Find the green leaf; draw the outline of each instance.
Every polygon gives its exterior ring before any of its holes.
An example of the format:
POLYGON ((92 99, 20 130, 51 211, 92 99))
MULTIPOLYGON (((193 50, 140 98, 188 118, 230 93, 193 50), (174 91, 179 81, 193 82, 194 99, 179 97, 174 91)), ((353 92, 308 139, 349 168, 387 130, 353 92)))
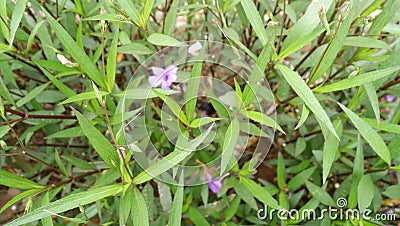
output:
POLYGON ((260 112, 252 111, 247 111, 247 115, 250 119, 254 121, 270 127, 274 128, 278 130, 284 134, 286 134, 277 122, 276 123, 273 119, 266 115, 260 112))
POLYGON ((287 36, 282 46, 280 56, 285 52, 291 51, 290 49, 297 45, 294 43, 299 43, 299 40, 304 40, 306 36, 309 36, 320 23, 318 12, 319 9, 322 5, 325 9, 329 9, 330 5, 332 4, 333 0, 323 0, 321 1, 313 2, 308 6, 307 10, 303 16, 290 28, 287 36))
POLYGON ((378 80, 387 76, 399 70, 400 68, 399 66, 394 66, 396 67, 392 67, 361 74, 353 77, 344 79, 338 82, 328 85, 324 86, 320 86, 314 89, 314 91, 323 93, 327 92, 331 92, 341 90, 347 89, 353 87, 362 85, 371 82, 378 80))
POLYGON ((93 17, 83 18, 82 21, 102 20, 114 22, 120 22, 125 23, 129 22, 121 15, 113 14, 98 14, 100 15, 91 16, 93 17))
POLYGON ((374 39, 369 37, 363 37, 359 36, 361 37, 346 37, 344 43, 344 45, 349 46, 361 47, 368 48, 382 48, 384 49, 389 48, 388 44, 383 41, 374 39))
POLYGON ((281 209, 281 208, 278 204, 278 203, 271 195, 268 191, 263 188, 258 184, 252 180, 244 177, 240 177, 240 182, 249 190, 252 195, 260 201, 272 208, 275 209, 281 209))
POLYGON ((1 80, 0 78, 0 96, 4 98, 10 103, 14 105, 16 105, 16 104, 9 91, 5 85, 2 78, 1 80))
POLYGON ((175 94, 180 92, 173 90, 156 89, 154 88, 150 89, 136 88, 134 89, 129 89, 116 95, 117 96, 125 97, 126 99, 139 100, 143 100, 151 98, 160 97, 155 92, 160 93, 165 96, 175 94))
POLYGON ((327 114, 323 109, 311 90, 302 79, 300 75, 287 67, 281 64, 277 64, 276 67, 281 73, 292 88, 314 114, 319 120, 319 123, 321 123, 328 128, 328 129, 339 141, 339 138, 327 114))
POLYGON ((399 200, 400 200, 400 185, 391 185, 393 186, 389 186, 382 194, 392 199, 399 200))
POLYGON ((189 217, 194 224, 194 225, 199 226, 210 226, 210 225, 203 215, 203 214, 199 212, 196 208, 190 207, 188 213, 189 217))
MULTIPOLYGON (((323 151, 323 179, 323 183, 324 185, 329 174, 331 168, 334 162, 337 151, 338 153, 339 141, 330 133, 329 133, 325 141, 323 151)), ((342 137, 343 126, 341 121, 340 120, 336 120, 333 124, 336 131, 340 139, 341 135, 342 137)))
POLYGON ((333 38, 328 45, 325 50, 323 54, 319 60, 317 64, 313 69, 311 73, 309 83, 313 83, 323 75, 323 73, 327 71, 337 57, 337 55, 341 50, 352 23, 352 22, 357 15, 355 9, 354 11, 352 6, 350 10, 350 15, 345 16, 344 20, 338 25, 339 27, 336 32, 333 36, 333 38))
POLYGON ((42 191, 47 188, 42 188, 38 189, 33 189, 25 191, 19 194, 14 197, 9 201, 1 207, 0 212, 1 213, 6 209, 16 203, 22 199, 35 193, 38 193, 42 191))
POLYGON ((373 84, 371 83, 365 83, 364 86, 365 89, 371 104, 376 120, 377 125, 379 125, 380 121, 380 111, 378 97, 373 84))
MULTIPOLYGON (((7 21, 7 1, 0 1, 0 27, 3 35, 6 40, 10 43, 9 30, 7 26, 3 21, 7 21)), ((7 49, 7 47, 8 46, 4 45, 5 46, 1 48, 7 49)))
POLYGON ((25 53, 28 54, 31 46, 39 29, 41 26, 45 21, 46 20, 43 20, 41 21, 35 25, 35 26, 32 30, 30 34, 27 42, 26 47, 25 53))
POLYGON ((349 117, 352 122, 363 137, 369 144, 372 147, 379 157, 383 159, 386 163, 390 165, 391 163, 391 158, 389 150, 383 140, 374 129, 369 126, 368 123, 363 120, 359 117, 353 112, 342 104, 338 103, 338 104, 349 117))
POLYGON ((107 163, 111 168, 115 168, 118 172, 119 164, 119 158, 116 149, 103 135, 100 131, 96 129, 96 127, 89 122, 81 113, 74 109, 73 110, 74 112, 77 117, 78 120, 84 134, 85 134, 96 151, 99 154, 103 161, 107 163))
POLYGON ((199 127, 207 124, 213 122, 221 120, 223 118, 216 118, 206 117, 204 118, 199 118, 195 119, 190 123, 190 127, 194 128, 198 128, 199 127))
POLYGON ((66 30, 47 12, 44 8, 43 10, 49 23, 53 29, 60 41, 64 45, 65 49, 75 60, 79 65, 79 67, 83 70, 82 72, 88 75, 90 79, 91 79, 98 85, 103 88, 105 88, 104 80, 96 65, 86 54, 83 49, 79 47, 79 46, 72 38, 66 30))
POLYGON ((151 12, 152 6, 153 8, 154 2, 155 0, 146 0, 145 3, 145 5, 141 15, 141 22, 142 26, 146 31, 147 23, 151 12))
POLYGON ((169 11, 168 12, 165 18, 165 22, 163 25, 163 33, 167 35, 171 34, 174 28, 175 24, 177 11, 179 4, 180 0, 172 0, 172 2, 170 5, 169 11))
POLYGON ((55 150, 55 158, 54 158, 57 165, 60 169, 63 174, 68 177, 70 176, 69 172, 66 170, 65 166, 61 161, 60 157, 57 150, 55 150))
POLYGON ((225 134, 222 148, 221 165, 220 176, 222 176, 225 172, 225 170, 229 170, 228 165, 231 161, 231 159, 233 156, 234 150, 238 140, 240 130, 239 126, 239 122, 237 118, 234 118, 229 125, 225 134))
POLYGON ((233 188, 235 189, 235 190, 238 196, 252 208, 257 210, 258 208, 256 201, 247 188, 242 185, 244 184, 239 184, 233 188))
POLYGON ((293 190, 293 191, 297 189, 302 185, 304 184, 306 180, 308 180, 314 172, 316 168, 316 166, 309 168, 299 173, 295 176, 288 182, 287 187, 289 190, 293 190))
POLYGON ((91 164, 87 161, 82 159, 67 155, 64 155, 61 157, 70 163, 74 166, 75 166, 83 170, 92 170, 96 169, 95 165, 91 164))
POLYGON ((283 59, 300 49, 318 37, 324 30, 324 28, 319 28, 317 29, 311 33, 303 37, 299 38, 295 40, 286 48, 279 54, 278 59, 283 59))
POLYGON ((12 14, 10 25, 10 33, 9 38, 10 36, 9 47, 13 46, 12 45, 15 37, 15 35, 19 27, 19 25, 21 21, 24 14, 25 8, 26 8, 27 0, 21 0, 17 1, 13 11, 12 14))
POLYGON ((22 106, 30 101, 42 92, 49 84, 48 82, 37 87, 32 90, 26 95, 24 97, 17 101, 16 105, 18 106, 16 107, 20 107, 22 106))
POLYGON ((147 207, 145 199, 144 200, 142 193, 135 187, 137 186, 132 186, 134 198, 132 201, 132 208, 131 212, 132 214, 133 224, 136 226, 144 226, 149 225, 149 219, 147 207))
POLYGON ((115 81, 116 63, 118 39, 119 33, 119 29, 116 29, 116 31, 114 31, 114 35, 109 52, 108 51, 107 64, 106 70, 107 72, 106 81, 107 91, 111 93, 115 85, 115 81))
POLYGON ((139 55, 143 55, 152 54, 155 52, 144 45, 143 45, 139 43, 130 43, 121 46, 117 48, 117 52, 126 54, 139 55))
POLYGON ((360 180, 363 175, 364 171, 364 159, 362 143, 360 134, 358 134, 357 148, 354 162, 350 188, 349 192, 348 205, 347 205, 349 209, 353 209, 356 207, 357 203, 357 188, 360 180))
POLYGON ((180 185, 177 185, 177 189, 175 194, 174 197, 171 212, 169 218, 168 225, 181 225, 182 214, 183 198, 184 193, 183 174, 180 177, 180 185))
POLYGON ((46 187, 42 185, 40 185, 34 182, 24 178, 8 172, 9 171, 1 170, 0 168, 0 184, 8 187, 22 189, 32 189, 37 188, 41 189, 46 187))
POLYGON ((160 97, 166 104, 173 114, 179 118, 185 125, 188 125, 188 119, 187 117, 179 105, 171 98, 165 95, 158 91, 153 89, 152 91, 160 97))
MULTIPOLYGON (((39 66, 39 67, 44 74, 52 83, 58 89, 64 94, 68 97, 70 97, 76 95, 76 93, 70 88, 57 79, 56 77, 51 74, 45 69, 43 67, 39 66)), ((36 63, 35 60, 34 62, 36 63)))
POLYGON ((335 202, 329 194, 322 188, 308 181, 306 181, 306 186, 307 188, 313 196, 314 197, 320 202, 325 205, 330 206, 336 206, 336 204, 335 202))
POLYGON ((361 118, 365 121, 372 127, 383 131, 394 133, 400 133, 400 125, 397 125, 395 124, 382 121, 381 120, 377 126, 377 121, 373 119, 367 118, 361 118))
POLYGON ((303 107, 299 122, 298 123, 295 128, 295 130, 296 130, 304 124, 304 123, 307 119, 309 115, 310 110, 309 109, 304 103, 303 106, 303 107))
POLYGON ((162 34, 158 33, 154 33, 147 37, 147 41, 151 43, 152 44, 162 46, 185 46, 186 44, 175 39, 167 35, 162 34))
POLYGON ((193 118, 195 114, 197 100, 198 92, 200 84, 200 78, 202 70, 202 62, 196 62, 193 66, 193 67, 188 84, 186 95, 185 97, 186 101, 185 108, 188 120, 191 121, 193 118))
MULTIPOLYGON (((42 222, 43 226, 53 226, 53 221, 51 216, 49 216, 41 219, 41 224, 42 222)), ((42 199, 41 206, 43 206, 49 203, 50 202, 49 191, 47 191, 47 192, 43 194, 42 199)))
POLYGON ((230 206, 229 207, 226 211, 225 222, 229 221, 234 216, 238 210, 239 205, 241 200, 240 197, 236 197, 233 201, 230 202, 230 206))
POLYGON ((365 174, 367 175, 363 175, 358 185, 358 189, 357 187, 358 193, 358 206, 360 211, 364 211, 371 203, 374 196, 374 187, 373 183, 369 174, 365 174))
POLYGON ((121 7, 122 10, 125 11, 130 18, 135 24, 135 25, 139 26, 140 25, 140 21, 139 14, 140 14, 138 10, 134 5, 134 2, 129 0, 117 0, 117 1, 121 7))
MULTIPOLYGON (((70 103, 77 102, 81 101, 86 100, 96 99, 96 93, 93 91, 89 91, 91 92, 88 92, 77 94, 68 98, 65 100, 59 103, 58 105, 62 105, 70 103)), ((104 91, 99 91, 100 95, 103 96, 107 95, 108 93, 104 91)))
MULTIPOLYGON (((178 164, 188 156, 205 140, 211 131, 214 125, 212 125, 197 138, 185 143, 180 149, 179 145, 175 145, 175 150, 171 153, 146 169, 134 178, 133 181, 134 184, 140 184, 145 182, 165 172, 170 169, 174 166, 178 164)), ((185 137, 182 134, 181 137, 185 137)))
POLYGON ((278 155, 277 168, 277 182, 278 186, 282 191, 285 185, 286 179, 286 177, 285 166, 283 160, 282 154, 279 151, 278 155))
POLYGON ((77 137, 82 136, 84 135, 82 131, 81 127, 77 126, 79 127, 74 127, 62 130, 54 133, 46 137, 46 139, 63 138, 77 137))
POLYGON ((55 214, 61 213, 75 208, 81 206, 91 203, 106 197, 113 196, 122 191, 121 185, 110 185, 108 186, 100 187, 98 188, 70 195, 48 204, 41 207, 5 225, 9 226, 14 225, 21 225, 25 224, 51 216, 55 214))
POLYGON ((260 41, 263 46, 267 43, 268 39, 267 33, 264 27, 264 24, 256 7, 253 1, 245 0, 241 0, 241 5, 242 5, 248 20, 252 26, 260 41))

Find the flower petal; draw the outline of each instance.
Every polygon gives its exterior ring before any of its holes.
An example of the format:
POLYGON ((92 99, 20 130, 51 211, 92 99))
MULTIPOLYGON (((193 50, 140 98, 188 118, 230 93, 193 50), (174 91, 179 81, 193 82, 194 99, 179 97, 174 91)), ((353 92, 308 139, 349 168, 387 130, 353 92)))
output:
POLYGON ((159 85, 162 83, 162 79, 158 76, 150 76, 148 79, 149 84, 153 87, 161 86, 159 85))
POLYGON ((164 74, 166 70, 162 68, 154 67, 151 68, 154 75, 159 76, 163 75, 164 74))

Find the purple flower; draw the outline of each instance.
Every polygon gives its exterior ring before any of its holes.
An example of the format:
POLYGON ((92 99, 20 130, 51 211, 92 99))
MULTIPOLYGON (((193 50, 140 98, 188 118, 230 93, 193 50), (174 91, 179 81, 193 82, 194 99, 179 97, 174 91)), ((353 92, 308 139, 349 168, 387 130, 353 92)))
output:
POLYGON ((217 194, 222 186, 222 181, 223 177, 219 177, 215 179, 212 179, 212 176, 208 173, 206 173, 206 175, 208 182, 208 186, 211 191, 215 194, 217 194))
POLYGON ((153 87, 157 87, 161 85, 162 90, 163 89, 170 89, 172 83, 176 81, 178 68, 174 65, 169 65, 166 69, 156 67, 152 67, 152 69, 154 76, 150 76, 148 79, 149 84, 153 87))
POLYGON ((386 102, 393 102, 394 101, 396 97, 392 95, 387 95, 385 98, 386 102))
POLYGON ((209 116, 209 115, 204 113, 203 115, 203 113, 199 116, 202 118, 210 117, 209 116))

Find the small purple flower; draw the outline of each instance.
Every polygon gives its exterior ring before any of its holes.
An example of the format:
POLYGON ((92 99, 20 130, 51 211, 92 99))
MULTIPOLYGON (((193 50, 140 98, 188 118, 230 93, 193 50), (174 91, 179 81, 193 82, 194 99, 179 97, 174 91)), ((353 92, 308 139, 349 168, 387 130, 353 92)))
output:
POLYGON ((222 186, 222 181, 223 177, 219 177, 215 179, 212 179, 212 176, 208 173, 206 173, 206 175, 208 182, 208 186, 211 191, 215 194, 217 194, 222 186))
POLYGON ((152 67, 152 69, 154 76, 150 76, 148 79, 149 84, 153 87, 157 87, 161 85, 162 90, 163 89, 170 89, 172 83, 176 81, 178 68, 174 65, 169 65, 169 66, 165 68, 166 69, 156 67, 152 67))
POLYGON ((200 116, 201 118, 205 118, 209 117, 209 115, 204 113, 203 115, 203 112, 200 116))
POLYGON ((396 98, 396 97, 392 95, 389 95, 385 96, 386 103, 387 102, 393 102, 396 98))

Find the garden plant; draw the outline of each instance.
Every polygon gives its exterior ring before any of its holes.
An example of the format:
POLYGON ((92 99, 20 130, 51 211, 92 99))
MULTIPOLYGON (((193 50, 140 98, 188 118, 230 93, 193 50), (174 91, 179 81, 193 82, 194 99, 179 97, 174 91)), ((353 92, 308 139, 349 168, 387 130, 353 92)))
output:
POLYGON ((95 0, 0 0, 0 225, 200 225, 400 225, 400 0, 95 0))

